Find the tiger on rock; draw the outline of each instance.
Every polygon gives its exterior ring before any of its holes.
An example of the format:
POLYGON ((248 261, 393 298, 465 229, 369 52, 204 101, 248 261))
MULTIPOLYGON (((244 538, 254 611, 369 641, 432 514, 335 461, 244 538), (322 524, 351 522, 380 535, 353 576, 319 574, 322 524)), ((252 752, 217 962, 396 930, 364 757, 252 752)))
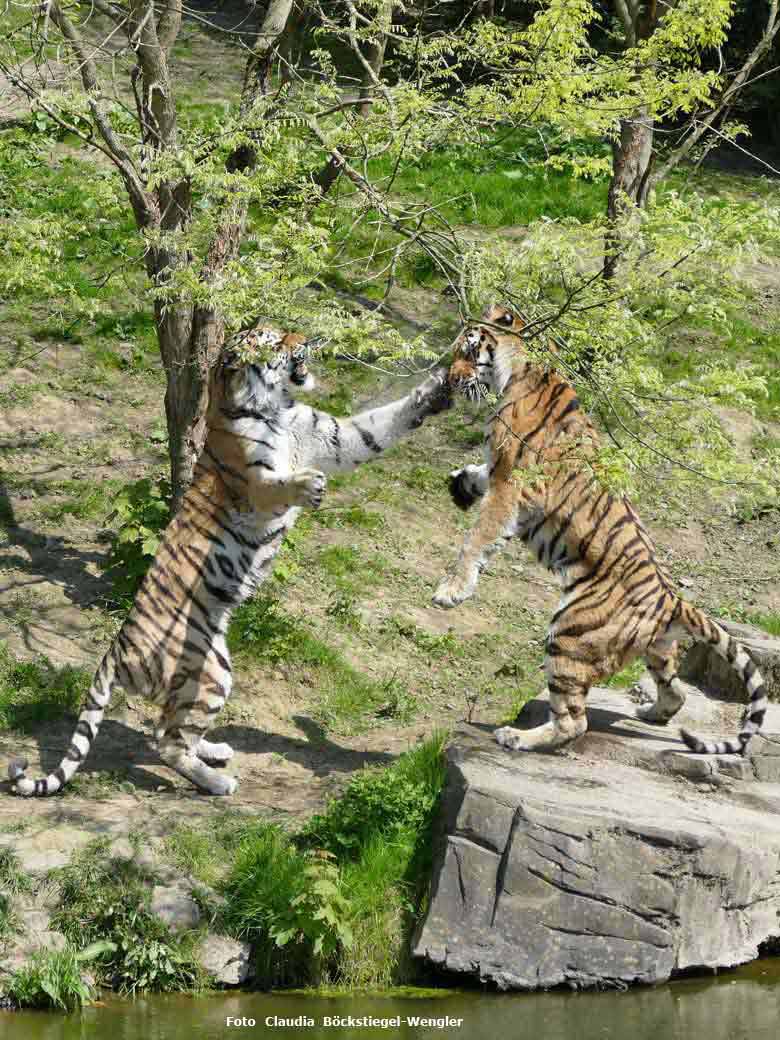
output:
POLYGON ((434 603, 448 609, 472 596, 485 563, 513 537, 519 537, 560 580, 563 594, 546 636, 545 669, 551 720, 526 731, 506 726, 495 731, 496 742, 512 750, 553 749, 586 732, 586 696, 591 686, 643 655, 657 684, 657 700, 637 710, 643 720, 666 725, 685 703, 685 688, 677 677, 678 638, 690 634, 697 641, 710 643, 744 681, 750 696, 737 739, 710 743, 682 729, 683 740, 694 751, 707 754, 744 753, 751 736, 760 731, 767 705, 763 678, 743 647, 703 612, 681 598, 657 561, 651 538, 628 500, 603 489, 584 462, 598 452, 599 436, 569 383, 553 369, 531 359, 523 348, 523 321, 508 308, 492 305, 483 315, 482 324, 466 329, 456 342, 449 378, 453 388, 476 400, 484 389, 495 393, 500 401, 489 422, 485 465, 471 465, 450 474, 453 501, 464 510, 482 499, 478 520, 467 536, 458 557, 434 595, 434 603))
POLYGON ((155 734, 162 760, 207 795, 231 795, 238 781, 212 767, 229 761, 233 753, 231 746, 204 739, 231 692, 232 677, 226 635, 231 612, 266 580, 283 540, 303 508, 317 508, 322 500, 328 472, 344 472, 372 459, 422 424, 427 416, 449 406, 450 393, 444 369, 435 372, 405 398, 341 420, 293 400, 290 387, 309 389, 314 383, 307 369, 307 346, 303 336, 258 328, 229 343, 211 377, 207 438, 190 486, 167 529, 127 617, 96 672, 70 744, 59 766, 46 779, 25 778, 26 761, 16 759, 8 768, 15 792, 24 796, 46 796, 58 790, 75 774, 94 740, 115 686, 149 698, 163 708, 155 734), (240 348, 246 341, 265 350, 269 359, 261 363, 242 362, 240 348))

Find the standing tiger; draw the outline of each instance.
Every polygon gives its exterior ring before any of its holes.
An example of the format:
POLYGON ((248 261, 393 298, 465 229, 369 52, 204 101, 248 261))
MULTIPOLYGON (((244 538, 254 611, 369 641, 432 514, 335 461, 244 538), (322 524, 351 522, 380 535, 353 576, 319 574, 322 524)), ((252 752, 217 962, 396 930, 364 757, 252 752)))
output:
POLYGON ((17 794, 43 797, 60 789, 76 772, 94 740, 114 688, 121 685, 129 693, 146 696, 163 707, 156 735, 162 760, 208 795, 230 795, 236 790, 237 781, 211 767, 228 761, 234 752, 228 744, 208 742, 204 737, 230 694, 232 678, 226 635, 231 612, 266 580, 286 533, 294 524, 302 507, 318 508, 324 494, 326 472, 347 471, 373 458, 423 423, 426 416, 449 406, 449 392, 445 369, 433 374, 405 398, 342 420, 294 401, 290 394, 290 384, 308 389, 314 384, 306 368, 306 343, 301 336, 262 329, 248 335, 271 355, 265 363, 242 363, 231 342, 213 373, 206 443, 179 510, 169 525, 127 617, 96 672, 69 747, 59 766, 47 778, 32 780, 23 776, 28 763, 17 759, 8 768, 17 794))
POLYGON ((686 691, 677 677, 677 640, 686 633, 709 644, 731 665, 747 686, 750 697, 738 739, 710 744, 682 729, 683 741, 697 753, 743 753, 751 736, 761 728, 767 704, 762 677, 742 646, 700 610, 681 599, 657 561, 652 541, 629 501, 602 488, 582 462, 598 452, 598 433, 582 410, 573 388, 555 371, 529 359, 522 349, 523 322, 505 307, 492 306, 483 314, 484 323, 466 330, 456 342, 450 373, 451 386, 476 399, 485 388, 500 397, 489 431, 487 463, 467 466, 450 474, 452 499, 464 510, 483 497, 478 521, 467 536, 457 560, 434 594, 434 604, 451 608, 474 594, 478 577, 490 557, 515 535, 561 580, 562 596, 546 637, 545 669, 551 714, 548 723, 525 731, 506 726, 495 732, 497 743, 516 751, 560 746, 587 731, 585 698, 591 686, 643 655, 658 686, 657 700, 637 712, 646 721, 665 724, 683 707, 686 691))

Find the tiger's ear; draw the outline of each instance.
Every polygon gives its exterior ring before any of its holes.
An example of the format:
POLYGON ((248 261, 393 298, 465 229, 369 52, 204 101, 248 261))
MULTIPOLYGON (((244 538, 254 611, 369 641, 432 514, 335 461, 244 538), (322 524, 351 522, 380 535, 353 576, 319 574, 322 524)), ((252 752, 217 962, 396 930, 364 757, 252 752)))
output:
POLYGON ((515 321, 515 317, 509 310, 504 310, 495 318, 496 324, 503 325, 507 327, 512 327, 515 321))

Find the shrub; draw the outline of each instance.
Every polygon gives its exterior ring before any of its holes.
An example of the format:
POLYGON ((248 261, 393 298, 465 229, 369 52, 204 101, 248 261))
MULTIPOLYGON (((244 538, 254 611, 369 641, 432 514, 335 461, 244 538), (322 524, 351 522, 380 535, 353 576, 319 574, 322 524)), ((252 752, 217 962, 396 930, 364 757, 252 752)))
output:
POLYGON ((107 518, 107 523, 118 523, 108 560, 106 570, 112 579, 116 596, 120 602, 132 601, 144 576, 156 553, 162 533, 167 526, 170 518, 171 487, 166 477, 160 477, 155 480, 147 478, 125 485, 118 493, 114 502, 114 509, 107 518))
POLYGON ((20 1007, 43 1008, 72 1011, 93 999, 94 993, 92 985, 82 975, 82 966, 104 952, 105 944, 96 944, 79 953, 69 947, 61 951, 38 951, 27 964, 12 976, 9 987, 9 994, 20 1007))
POLYGON ((75 945, 85 942, 100 944, 97 965, 100 975, 122 992, 129 993, 144 989, 169 992, 195 988, 200 984, 200 973, 191 951, 192 937, 186 933, 175 935, 149 909, 151 875, 131 862, 107 857, 105 840, 99 839, 92 843, 70 864, 55 872, 60 886, 60 905, 53 918, 53 926, 59 930, 75 945))
POLYGON ((356 857, 374 834, 389 837, 402 830, 422 831, 429 822, 441 788, 444 772, 441 754, 444 742, 444 735, 436 735, 428 742, 402 756, 395 765, 382 769, 367 769, 353 777, 340 797, 330 802, 325 813, 312 816, 301 833, 301 840, 307 845, 320 847, 340 856, 356 857))

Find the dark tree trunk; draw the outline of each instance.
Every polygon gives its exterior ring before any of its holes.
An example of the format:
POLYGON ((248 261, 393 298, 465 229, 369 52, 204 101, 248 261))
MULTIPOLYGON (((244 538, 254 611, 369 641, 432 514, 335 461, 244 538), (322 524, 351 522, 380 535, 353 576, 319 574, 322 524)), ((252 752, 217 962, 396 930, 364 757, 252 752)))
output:
POLYGON ((614 276, 628 229, 631 224, 631 214, 645 206, 649 189, 653 155, 653 121, 643 112, 639 112, 633 119, 621 121, 619 140, 613 144, 613 173, 608 192, 607 211, 608 227, 605 239, 604 278, 609 279, 614 276))

